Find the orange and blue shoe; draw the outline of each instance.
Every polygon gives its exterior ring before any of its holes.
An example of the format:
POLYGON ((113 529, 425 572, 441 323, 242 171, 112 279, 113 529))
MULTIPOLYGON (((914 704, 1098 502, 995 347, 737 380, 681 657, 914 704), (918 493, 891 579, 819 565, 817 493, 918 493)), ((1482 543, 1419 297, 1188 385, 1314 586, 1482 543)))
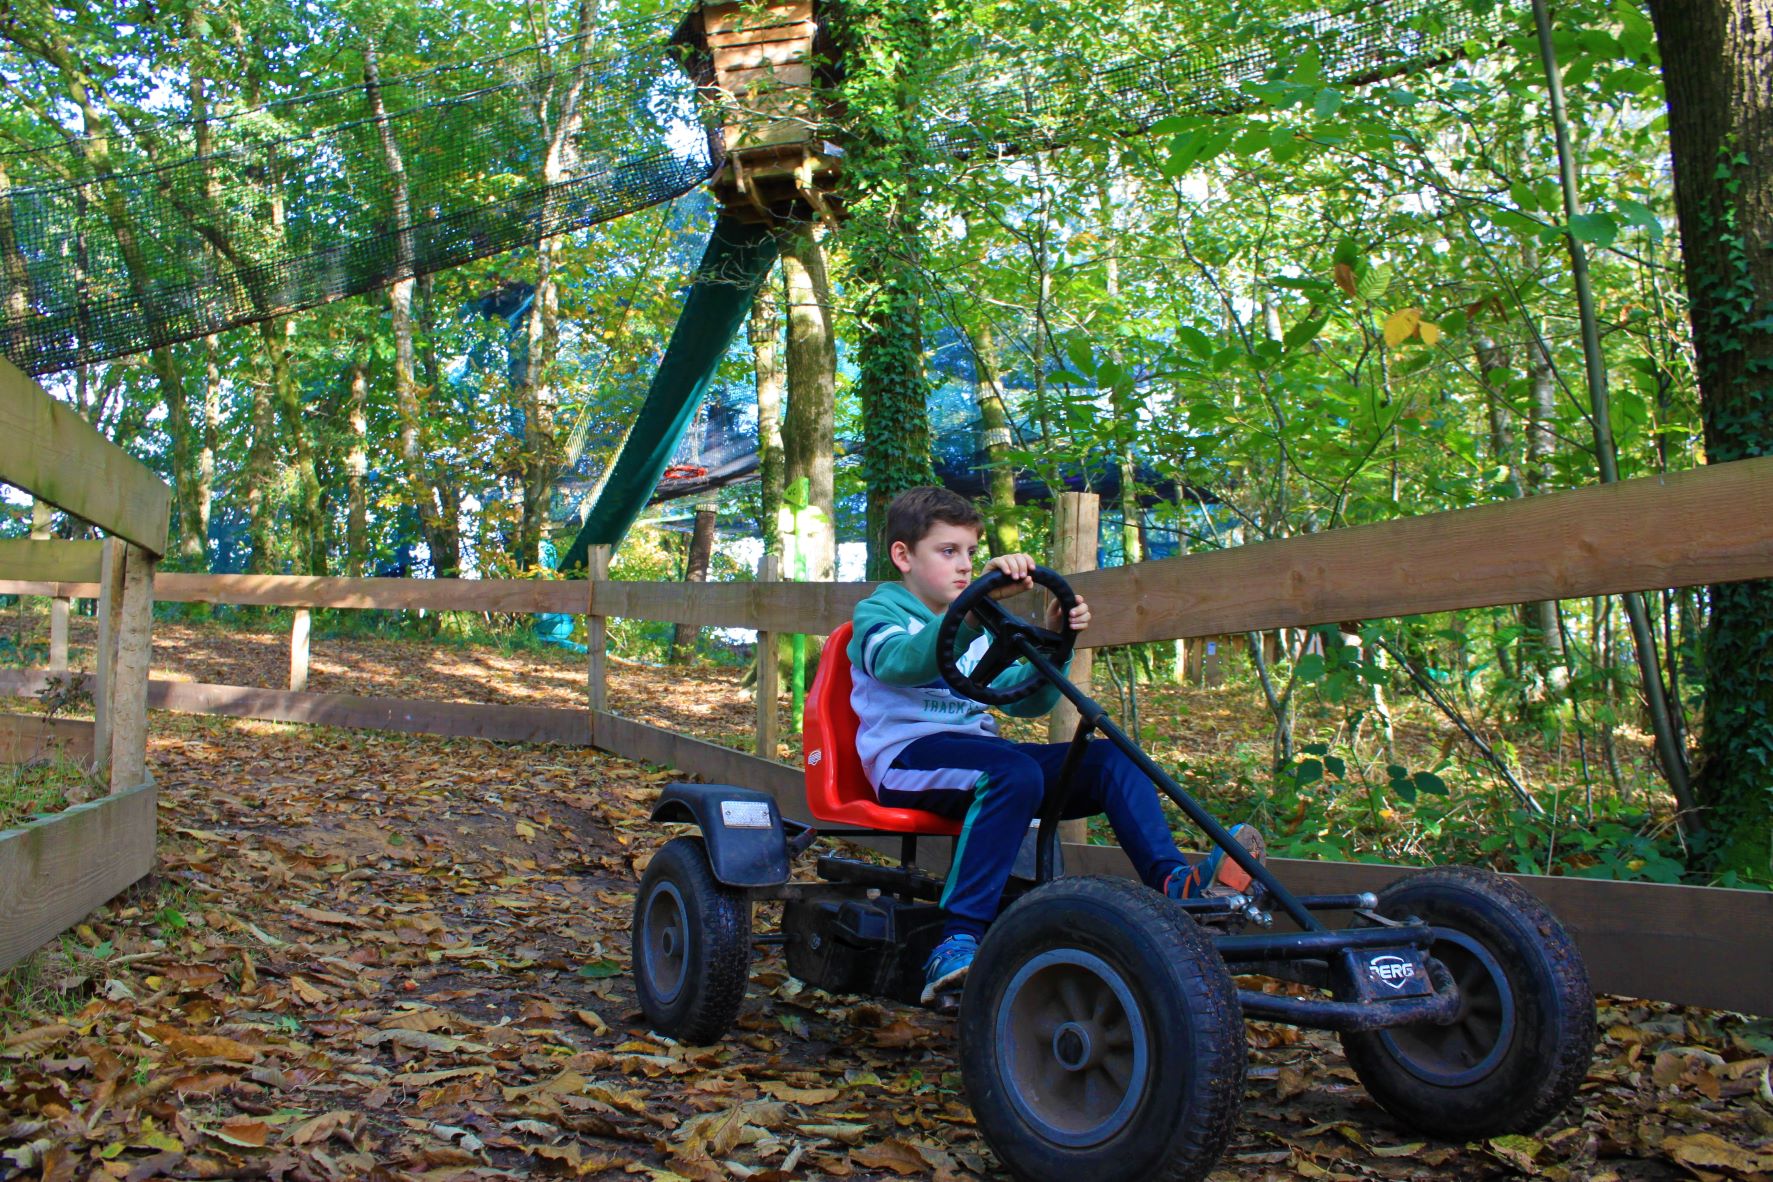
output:
MULTIPOLYGON (((1222 849, 1216 848, 1197 864, 1179 868, 1166 879, 1163 889, 1167 896, 1176 900, 1249 893, 1253 881, 1252 876, 1222 849)), ((1230 834, 1259 864, 1266 862, 1266 843, 1261 831, 1247 824, 1237 824, 1230 829, 1230 834)))

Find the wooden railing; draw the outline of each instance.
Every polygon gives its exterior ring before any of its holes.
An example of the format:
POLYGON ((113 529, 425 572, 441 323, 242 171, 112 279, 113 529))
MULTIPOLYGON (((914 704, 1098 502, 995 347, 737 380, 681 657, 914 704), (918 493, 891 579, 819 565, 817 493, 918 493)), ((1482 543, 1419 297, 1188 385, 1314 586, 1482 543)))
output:
MULTIPOLYGON (((52 721, 30 716, 0 716, 0 757, 30 758, 51 746, 90 765, 109 783, 109 796, 0 833, 0 969, 18 960, 152 869, 155 844, 155 798, 145 759, 155 563, 166 547, 171 492, 152 471, 108 441, 74 411, 58 401, 0 357, 0 479, 106 531, 103 541, 70 541, 41 538, 0 540, 0 575, 31 583, 47 580, 82 585, 98 603, 99 622, 92 723, 52 721)), ((68 614, 65 596, 51 612, 51 660, 66 663, 68 614)))
MULTIPOLYGON (((1152 641, 1773 577, 1773 457, 1670 475, 1087 573, 1072 580, 1094 607, 1095 622, 1083 639, 1092 646, 1152 641)), ((562 612, 587 615, 595 639, 607 618, 622 617, 780 632, 828 633, 848 618, 871 584, 673 583, 309 579, 283 576, 165 575, 155 589, 162 600, 320 608, 423 608, 435 611, 562 612)), ((1528 876, 1520 881, 1551 903, 1580 940, 1598 989, 1747 1011, 1773 1009, 1773 894, 1528 876)), ((800 772, 786 765, 618 716, 603 709, 605 666, 596 642, 587 665, 587 710, 418 702, 171 682, 153 683, 153 705, 197 712, 501 739, 593 744, 614 753, 772 792, 789 816, 805 817, 800 772)), ((1282 870, 1306 890, 1360 890, 1407 871, 1397 867, 1286 861, 1282 870)), ((1072 869, 1127 873, 1125 860, 1113 847, 1069 846, 1072 869)), ((78 581, 0 582, 0 594, 88 595, 94 588, 78 581)), ((0 674, 0 691, 28 692, 41 673, 0 674)), ((767 692, 760 702, 760 733, 776 703, 767 692)))

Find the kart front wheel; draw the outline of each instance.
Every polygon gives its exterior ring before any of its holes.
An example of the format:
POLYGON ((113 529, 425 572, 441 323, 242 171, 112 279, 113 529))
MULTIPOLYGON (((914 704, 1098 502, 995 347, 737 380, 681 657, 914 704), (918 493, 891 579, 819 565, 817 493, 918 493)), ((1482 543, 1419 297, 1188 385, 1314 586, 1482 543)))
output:
POLYGON ((746 895, 715 880, 702 838, 682 835, 669 841, 653 856, 640 882, 631 930, 632 971, 641 1008, 653 1028, 681 1042, 700 1045, 718 1041, 735 1020, 746 991, 751 952, 751 905, 746 895))
POLYGON ((1448 968, 1460 992, 1460 1010, 1449 1025, 1423 1024, 1340 1036, 1348 1060, 1370 1095, 1396 1117, 1430 1135, 1461 1140, 1535 1131, 1572 1101, 1590 1066, 1595 1038, 1595 1007, 1580 952, 1556 918, 1537 898, 1502 876, 1476 868, 1451 867, 1432 870, 1395 882, 1379 895, 1378 913, 1395 920, 1415 915, 1438 930, 1428 954, 1448 968))
POLYGON ((1055 880, 1025 895, 991 926, 967 979, 960 1015, 960 1052, 965 1088, 981 1132, 1012 1175, 1033 1182, 1108 1182, 1119 1179, 1179 1182, 1206 1177, 1224 1149, 1240 1113, 1246 1062, 1243 1020, 1234 985, 1211 941, 1189 916, 1149 889, 1125 880, 1083 877, 1055 880))

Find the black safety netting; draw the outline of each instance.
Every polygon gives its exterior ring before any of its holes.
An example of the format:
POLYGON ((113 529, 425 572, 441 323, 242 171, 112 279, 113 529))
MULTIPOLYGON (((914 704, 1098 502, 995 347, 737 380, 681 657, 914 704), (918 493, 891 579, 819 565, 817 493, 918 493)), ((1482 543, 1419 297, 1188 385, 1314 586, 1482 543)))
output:
POLYGON ((1063 145, 1087 136, 1140 134, 1170 116, 1230 114, 1250 109, 1261 97, 1255 86, 1292 74, 1307 60, 1316 63, 1315 75, 1326 85, 1359 85, 1400 76, 1449 60, 1473 45, 1492 44, 1513 28, 1516 17, 1501 0, 1377 0, 1298 16, 1195 13, 1192 18, 1218 22, 1220 28, 1179 38, 1140 9, 1141 26, 1126 33, 1139 48, 1104 60, 1082 54, 1074 37, 1035 36, 986 46, 937 80, 938 100, 925 107, 931 144, 937 151, 961 157, 1015 154, 1063 145))
POLYGON ((104 143, 84 140, 5 154, 0 214, 0 351, 27 373, 41 374, 202 336, 375 289, 404 276, 433 272, 645 208, 696 188, 716 167, 718 149, 697 113, 694 89, 656 30, 623 28, 580 42, 556 43, 416 74, 314 93, 204 120, 207 151, 199 155, 196 123, 169 123, 104 143), (558 171, 545 168, 549 139, 582 68, 577 131, 560 146, 558 171), (397 174, 391 146, 406 177, 408 216, 397 216, 397 174))

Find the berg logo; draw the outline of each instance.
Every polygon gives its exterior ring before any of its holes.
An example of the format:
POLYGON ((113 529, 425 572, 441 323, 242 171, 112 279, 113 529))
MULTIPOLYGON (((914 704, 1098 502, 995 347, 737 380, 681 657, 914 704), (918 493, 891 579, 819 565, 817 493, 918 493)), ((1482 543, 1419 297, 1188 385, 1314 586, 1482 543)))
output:
POLYGON ((807 754, 806 761, 808 766, 814 766, 820 763, 822 759, 822 749, 814 749, 807 754))
POLYGON ((1371 958, 1368 964, 1371 974, 1384 984, 1393 989, 1402 989, 1409 980, 1415 976, 1415 965, 1408 960, 1393 954, 1386 954, 1371 958))

